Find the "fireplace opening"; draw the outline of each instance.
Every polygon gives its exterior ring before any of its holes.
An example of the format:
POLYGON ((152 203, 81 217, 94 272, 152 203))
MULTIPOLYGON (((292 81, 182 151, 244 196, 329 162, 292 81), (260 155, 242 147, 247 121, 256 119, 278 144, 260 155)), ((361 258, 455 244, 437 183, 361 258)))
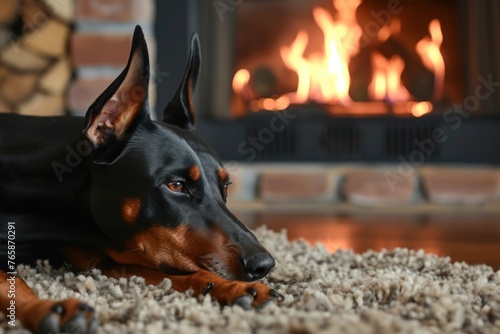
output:
MULTIPOLYGON (((499 58, 500 4, 495 0, 421 0, 273 0, 213 1, 191 0, 178 5, 184 9, 183 16, 158 2, 160 11, 163 7, 157 38, 163 41, 176 37, 181 50, 188 50, 189 34, 198 30, 202 44, 203 66, 195 96, 198 109, 197 131, 213 146, 223 160, 246 162, 321 162, 400 163, 422 156, 416 163, 444 163, 500 164, 500 155, 496 154, 500 141, 500 89, 495 86, 500 80, 499 58), (185 14, 185 35, 176 32, 185 14), (175 32, 174 37, 161 35, 169 31, 175 32)), ((158 58, 171 73, 170 78, 181 78, 186 58, 174 59, 172 50, 159 44, 158 58)))
POLYGON ((343 116, 378 116, 391 115, 417 117, 439 110, 463 100, 463 93, 457 22, 457 6, 455 1, 436 1, 402 2, 374 0, 359 0, 269 1, 251 0, 242 2, 235 10, 235 54, 232 83, 231 116, 244 116, 249 113, 265 110, 283 110, 292 107, 302 107, 306 110, 312 105, 330 115, 343 116))

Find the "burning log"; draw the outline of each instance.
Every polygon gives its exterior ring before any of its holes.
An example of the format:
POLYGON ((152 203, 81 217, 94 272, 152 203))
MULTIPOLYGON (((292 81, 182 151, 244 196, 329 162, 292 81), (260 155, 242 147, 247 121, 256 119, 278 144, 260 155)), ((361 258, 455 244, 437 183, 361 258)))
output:
POLYGON ((254 70, 251 76, 250 84, 254 93, 260 98, 265 98, 270 97, 277 94, 277 78, 272 69, 266 66, 261 66, 254 70))
POLYGON ((351 59, 349 66, 349 70, 351 77, 350 87, 349 92, 350 97, 355 101, 369 101, 370 99, 367 88, 372 80, 372 76, 373 70, 371 62, 372 53, 374 52, 372 46, 368 46, 359 50, 361 51, 351 59))

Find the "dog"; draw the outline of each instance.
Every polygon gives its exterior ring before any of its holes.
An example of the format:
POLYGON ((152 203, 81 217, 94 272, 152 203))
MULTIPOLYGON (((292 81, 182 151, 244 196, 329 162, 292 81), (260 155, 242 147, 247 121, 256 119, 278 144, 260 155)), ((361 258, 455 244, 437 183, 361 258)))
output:
POLYGON ((190 53, 184 77, 176 93, 165 109, 162 121, 151 121, 148 110, 149 61, 147 47, 142 30, 138 25, 134 32, 128 63, 123 71, 88 109, 85 118, 67 116, 55 117, 33 117, 4 114, 0 116, 0 214, 2 226, 1 237, 0 307, 10 320, 14 303, 16 319, 33 332, 46 333, 76 332, 95 333, 98 324, 92 307, 74 299, 58 301, 40 300, 21 278, 15 276, 16 264, 31 263, 37 259, 49 259, 52 265, 65 265, 78 272, 94 268, 111 277, 143 276, 147 283, 158 284, 165 278, 170 279, 175 290, 184 291, 191 289, 195 295, 209 294, 223 305, 239 305, 246 309, 283 301, 283 295, 259 282, 275 265, 275 260, 256 238, 226 207, 227 189, 231 183, 229 174, 212 148, 196 134, 193 95, 201 65, 200 43, 196 34, 192 36, 190 53))

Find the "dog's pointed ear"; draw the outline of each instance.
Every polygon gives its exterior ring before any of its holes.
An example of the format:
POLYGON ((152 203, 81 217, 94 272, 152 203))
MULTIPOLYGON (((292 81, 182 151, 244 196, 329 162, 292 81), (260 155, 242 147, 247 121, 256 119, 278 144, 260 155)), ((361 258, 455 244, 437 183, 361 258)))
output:
POLYGON ((86 115, 85 127, 81 134, 89 141, 91 146, 91 154, 95 163, 110 163, 117 157, 125 145, 127 138, 141 122, 150 121, 147 104, 149 75, 149 60, 146 42, 141 28, 136 26, 133 37, 131 49, 127 65, 123 71, 97 99, 90 107, 86 115))
POLYGON ((164 114, 163 122, 175 125, 188 130, 194 130, 195 114, 193 99, 193 94, 201 68, 201 49, 198 35, 194 33, 191 39, 191 46, 189 58, 186 71, 183 80, 176 93, 165 109, 164 114))

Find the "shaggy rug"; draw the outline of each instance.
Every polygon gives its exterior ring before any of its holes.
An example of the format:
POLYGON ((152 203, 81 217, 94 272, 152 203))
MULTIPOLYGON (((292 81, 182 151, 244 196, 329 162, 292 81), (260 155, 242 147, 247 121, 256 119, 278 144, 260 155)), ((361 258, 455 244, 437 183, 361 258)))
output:
MULTIPOLYGON (((225 333, 241 334, 248 333, 500 333, 500 271, 495 272, 489 266, 452 263, 450 259, 404 249, 358 254, 343 250, 330 255, 322 245, 311 247, 304 241, 288 243, 285 232, 278 234, 260 227, 255 234, 277 259, 277 266, 264 281, 287 297, 281 306, 270 305, 261 310, 246 311, 236 306, 222 308, 208 296, 198 299, 171 290, 168 279, 158 286, 147 286, 142 278, 122 279, 117 280, 103 277, 97 269, 81 275, 57 270, 42 262, 35 268, 20 266, 18 272, 42 298, 58 299, 73 296, 85 301, 95 308, 101 325, 98 333, 180 333, 184 334, 225 333)), ((21 333, 20 329, 8 331, 4 317, 0 326, 2 332, 21 333)))

